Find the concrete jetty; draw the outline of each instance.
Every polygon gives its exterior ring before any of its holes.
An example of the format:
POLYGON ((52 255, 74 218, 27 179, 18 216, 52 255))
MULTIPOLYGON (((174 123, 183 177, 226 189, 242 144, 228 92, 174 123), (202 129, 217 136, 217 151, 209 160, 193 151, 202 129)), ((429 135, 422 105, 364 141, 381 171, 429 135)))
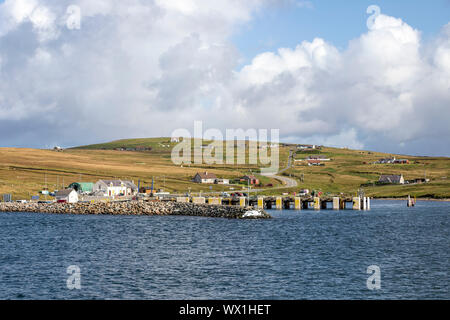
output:
POLYGON ((154 215, 169 215, 192 216, 237 219, 268 219, 272 217, 262 209, 255 210, 248 207, 201 204, 182 202, 139 201, 124 201, 122 202, 113 202, 77 203, 72 204, 66 203, 0 203, 0 212, 21 212, 44 213, 54 214, 105 215, 145 215, 149 216, 154 215))
MULTIPOLYGON (((336 211, 349 209, 356 210, 362 210, 367 211, 371 210, 371 197, 341 197, 335 196, 319 197, 305 196, 307 197, 289 196, 253 196, 251 197, 237 197, 219 198, 217 203, 226 205, 237 206, 249 206, 261 209, 268 209, 287 210, 291 209, 298 210, 303 210, 312 209, 317 211, 331 209, 336 211)), ((178 201, 168 198, 163 201, 178 201)))

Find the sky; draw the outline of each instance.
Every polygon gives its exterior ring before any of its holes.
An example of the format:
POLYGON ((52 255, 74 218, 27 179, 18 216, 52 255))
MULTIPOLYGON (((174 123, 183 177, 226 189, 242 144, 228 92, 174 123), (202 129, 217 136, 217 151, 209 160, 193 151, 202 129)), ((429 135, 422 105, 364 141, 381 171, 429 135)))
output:
POLYGON ((48 148, 55 146, 68 147, 125 138, 171 136, 176 129, 185 128, 192 132, 195 120, 202 120, 204 128, 231 129, 279 129, 281 141, 296 143, 307 143, 415 155, 450 155, 450 0, 423 1, 307 0, 171 0, 0 0, 0 146, 48 148), (381 10, 366 12, 370 5, 376 5, 381 10))

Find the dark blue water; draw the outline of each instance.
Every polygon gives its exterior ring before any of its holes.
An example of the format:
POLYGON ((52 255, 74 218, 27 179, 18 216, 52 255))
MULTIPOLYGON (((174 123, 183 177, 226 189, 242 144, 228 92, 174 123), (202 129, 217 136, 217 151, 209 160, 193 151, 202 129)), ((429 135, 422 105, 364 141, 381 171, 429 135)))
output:
POLYGON ((275 219, 264 221, 247 221, 186 217, 151 217, 55 215, 20 213, 0 213, 0 299, 375 299, 450 299, 450 202, 419 202, 417 207, 407 209, 404 201, 373 201, 371 212, 335 211, 295 211, 271 212, 275 219), (366 272, 369 265, 379 265, 381 272, 381 290, 369 291, 365 283, 369 276, 366 272), (71 265, 78 265, 81 270, 81 290, 69 290, 66 285, 67 269, 71 265))

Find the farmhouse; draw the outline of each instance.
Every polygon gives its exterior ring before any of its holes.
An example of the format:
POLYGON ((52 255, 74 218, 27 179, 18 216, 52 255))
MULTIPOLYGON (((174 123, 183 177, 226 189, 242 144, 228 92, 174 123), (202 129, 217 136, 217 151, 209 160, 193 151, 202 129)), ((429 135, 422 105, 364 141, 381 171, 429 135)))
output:
POLYGON ((138 190, 137 186, 131 181, 113 180, 99 180, 94 184, 93 188, 93 192, 98 194, 100 193, 107 196, 132 195, 136 194, 138 190))
POLYGON ((379 179, 379 183, 390 184, 405 184, 405 181, 403 175, 381 175, 379 179))
POLYGON ((56 191, 55 197, 57 202, 77 203, 78 201, 78 194, 74 189, 70 188, 68 189, 61 190, 57 192, 56 191))
POLYGON ((322 163, 321 160, 307 160, 308 166, 323 166, 326 165, 322 163))
POLYGON ((393 164, 396 160, 396 158, 394 157, 390 158, 387 158, 381 159, 375 162, 375 164, 393 164))
POLYGON ((302 150, 312 150, 316 149, 316 145, 300 144, 298 146, 297 144, 297 149, 302 150))
POLYGON ((213 184, 215 183, 217 179, 216 175, 212 173, 205 172, 203 173, 198 173, 194 176, 193 181, 196 183, 209 184, 213 184))
POLYGON ((331 161, 331 159, 326 156, 322 155, 313 155, 309 156, 306 160, 312 160, 327 161, 331 161))

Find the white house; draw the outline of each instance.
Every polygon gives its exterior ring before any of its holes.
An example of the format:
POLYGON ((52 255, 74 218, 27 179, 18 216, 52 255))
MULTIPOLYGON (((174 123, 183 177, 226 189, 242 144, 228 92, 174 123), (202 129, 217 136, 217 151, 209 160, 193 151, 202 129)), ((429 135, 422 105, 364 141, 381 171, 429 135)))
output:
POLYGON ((300 144, 298 146, 297 144, 297 149, 304 150, 311 150, 316 149, 316 145, 300 144))
POLYGON ((56 201, 61 202, 73 203, 77 203, 79 199, 78 197, 78 193, 73 189, 69 188, 71 189, 66 189, 58 191, 55 195, 56 201))
POLYGON ((98 194, 99 193, 103 194, 104 196, 108 196, 112 197, 122 195, 134 195, 138 192, 137 187, 134 183, 130 181, 114 180, 100 180, 95 183, 93 188, 93 192, 98 194))
POLYGON ((216 175, 212 173, 205 172, 203 173, 198 173, 194 176, 193 181, 197 183, 208 184, 213 184, 215 183, 217 179, 216 175))
POLYGON ((306 160, 312 160, 327 161, 331 161, 331 159, 324 155, 314 155, 307 157, 306 160))

